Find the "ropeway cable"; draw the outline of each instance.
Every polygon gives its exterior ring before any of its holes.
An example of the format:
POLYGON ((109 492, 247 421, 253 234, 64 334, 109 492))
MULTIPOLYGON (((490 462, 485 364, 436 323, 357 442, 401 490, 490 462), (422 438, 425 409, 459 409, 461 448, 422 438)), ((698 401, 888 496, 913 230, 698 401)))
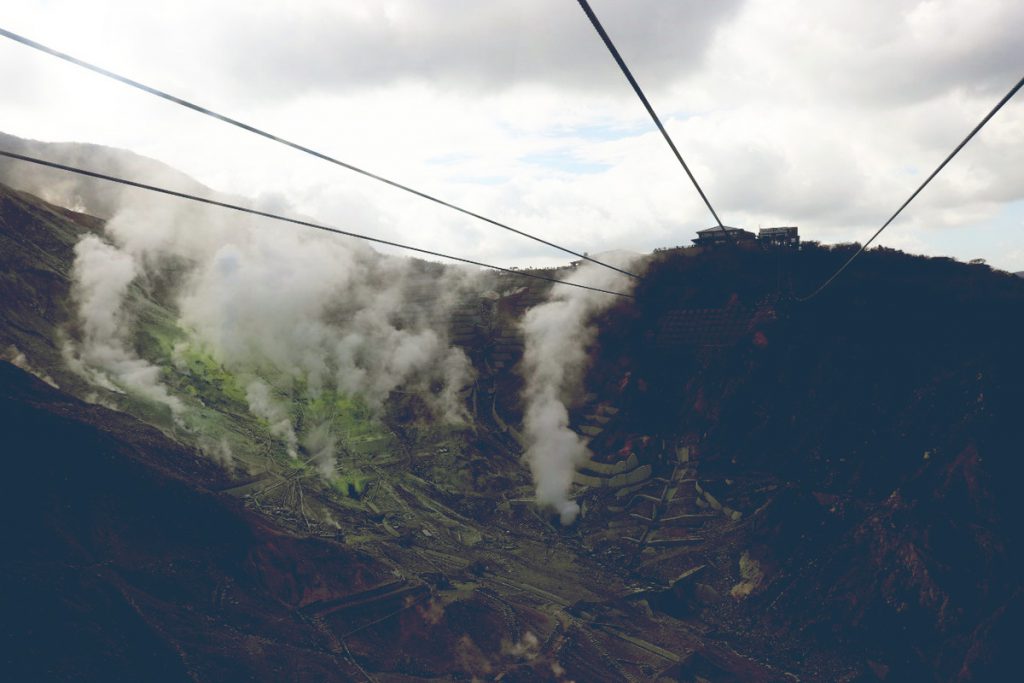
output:
POLYGON ((577 257, 636 279, 640 276, 594 258, 584 253, 580 253, 459 206, 422 191, 384 177, 305 146, 291 141, 202 106, 82 60, 0 27, 0 35, 21 44, 119 82, 241 129, 370 178, 448 208, 577 257))
POLYGON ((858 257, 865 251, 870 244, 874 241, 942 170, 1013 96, 1024 86, 1024 76, 1017 83, 974 128, 921 184, 884 224, 844 263, 812 293, 804 297, 797 297, 796 301, 805 302, 815 297, 825 289, 858 257))
POLYGON ((727 235, 735 246, 735 239, 723 223, 677 148, 663 124, 599 20, 586 0, 578 0, 580 6, 587 16, 626 78, 664 138, 712 215, 720 229, 727 235))
POLYGON ((493 265, 470 259, 361 234, 300 219, 285 216, 165 188, 155 186, 131 180, 11 152, 0 149, 0 156, 6 157, 64 171, 205 204, 336 234, 411 251, 435 257, 442 258, 516 275, 626 298, 635 298, 633 295, 572 282, 525 271, 493 265))

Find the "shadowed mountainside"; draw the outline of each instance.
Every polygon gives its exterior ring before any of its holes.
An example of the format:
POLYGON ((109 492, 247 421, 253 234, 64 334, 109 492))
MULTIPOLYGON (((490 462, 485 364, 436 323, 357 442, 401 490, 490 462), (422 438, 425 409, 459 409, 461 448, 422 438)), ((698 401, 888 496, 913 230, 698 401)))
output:
POLYGON ((298 609, 314 600, 344 598, 390 575, 390 568, 335 541, 295 537, 203 486, 224 486, 229 479, 220 469, 127 415, 85 404, 60 393, 13 366, 0 362, 0 427, 3 431, 9 491, 2 497, 4 559, 0 563, 5 596, 0 608, 5 626, 4 673, 9 680, 349 680, 358 673, 324 643, 324 637, 298 609))
MULTIPOLYGON (((637 308, 604 320, 601 351, 647 390, 631 394, 635 432, 651 434, 673 429, 699 450, 702 476, 718 481, 716 494, 742 508, 755 510, 743 532, 729 541, 759 567, 755 589, 742 603, 744 618, 763 629, 810 638, 822 647, 860 648, 889 680, 990 680, 1014 661, 1011 633, 1024 629, 1020 567, 1024 542, 1019 505, 1024 466, 1019 457, 1024 431, 1019 412, 1024 403, 1024 281, 981 265, 917 257, 881 248, 867 253, 826 292, 805 304, 792 300, 790 292, 807 292, 849 255, 847 249, 810 246, 798 253, 724 250, 691 258, 671 256, 654 266, 638 290, 637 308), (664 321, 680 309, 747 311, 748 328, 728 344, 664 344, 664 321)), ((615 391, 592 372, 593 391, 615 391)))
MULTIPOLYGON (((560 530, 528 503, 533 489, 519 457, 521 318, 546 292, 502 281, 492 299, 481 296, 456 309, 451 330, 480 375, 467 397, 473 427, 449 432, 425 422, 414 398, 397 391, 386 408, 387 453, 350 453, 367 461, 366 474, 340 494, 299 468, 226 471, 199 456, 151 405, 110 394, 132 416, 83 402, 0 363, 0 414, 13 490, 5 498, 4 621, 6 669, 14 679, 55 680, 354 680, 366 669, 381 681, 504 675, 506 680, 783 680, 789 670, 811 681, 993 680, 1014 665, 1014 635, 1023 628, 1019 498, 1024 390, 1024 280, 988 268, 876 249, 867 253, 831 288, 808 304, 795 302, 848 256, 848 249, 808 245, 798 252, 672 250, 659 255, 635 295, 604 313, 572 426, 588 434, 598 470, 633 456, 647 476, 631 499, 594 484, 573 488, 585 511, 575 527, 560 530)), ((103 222, 0 186, 0 349, 17 348, 37 374, 82 398, 96 391, 62 362, 60 334, 75 333, 69 279, 74 244, 86 233, 102 234, 103 222)), ((134 283, 130 295, 141 322, 134 343, 150 353, 174 303, 161 282, 134 283)), ((237 403, 210 399, 230 378, 211 365, 205 402, 223 415, 203 429, 233 428, 250 435, 264 428, 237 403)))

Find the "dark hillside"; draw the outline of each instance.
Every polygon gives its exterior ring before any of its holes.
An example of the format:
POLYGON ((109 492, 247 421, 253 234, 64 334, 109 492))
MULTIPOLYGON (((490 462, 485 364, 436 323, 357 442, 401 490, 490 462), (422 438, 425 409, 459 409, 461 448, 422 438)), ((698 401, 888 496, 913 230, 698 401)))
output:
MULTIPOLYGON (((548 297, 546 287, 495 274, 434 321, 470 358, 478 375, 463 395, 472 424, 452 430, 431 420, 416 389, 394 392, 382 423, 367 421, 355 403, 337 400, 340 424, 357 438, 343 449, 335 483, 281 453, 228 370, 197 351, 184 374, 167 351, 182 335, 174 312, 176 263, 130 285, 131 343, 177 394, 193 398, 190 429, 179 429, 141 399, 101 391, 67 368, 61 340, 77 334, 70 284, 74 244, 104 223, 0 185, 0 350, 61 387, 60 391, 0 363, 0 420, 7 463, 3 573, 4 676, 13 680, 359 680, 361 667, 380 680, 505 676, 504 680, 840 680, 845 681, 996 680, 1015 663, 1014 638, 1024 627, 1023 528, 1018 516, 1024 396, 1024 279, 979 265, 872 249, 819 297, 798 302, 852 252, 810 244, 798 251, 674 250, 658 254, 632 300, 618 301, 596 320, 600 331, 569 426, 588 439, 594 459, 578 467, 570 495, 584 507, 577 523, 564 528, 533 504, 534 485, 522 460, 523 315, 548 297), (230 472, 199 455, 192 440, 226 433, 237 440, 230 472), (67 395, 118 405, 120 414, 67 395)), ((410 300, 430 301, 429 280, 444 267, 419 261, 410 272, 410 300)), ((315 402, 292 396, 295 422, 315 402)))
POLYGON ((637 310, 609 315, 601 339, 606 382, 598 390, 613 391, 608 381, 626 368, 647 390, 631 394, 636 433, 675 433, 699 450, 703 475, 722 480, 722 495, 759 508, 735 542, 747 548, 767 571, 761 589, 746 603, 748 618, 817 639, 821 646, 865 650, 899 679, 984 680, 1012 657, 1007 634, 1022 628, 1020 560, 1024 544, 1018 501, 1024 466, 1019 456, 1024 434, 1019 412, 1024 404, 1024 280, 983 266, 917 257, 886 249, 869 251, 826 292, 804 304, 792 300, 791 292, 807 292, 849 255, 846 250, 811 246, 798 253, 764 254, 753 251, 675 252, 656 264, 638 291, 637 310), (685 321, 690 331, 665 329, 672 318, 685 321))
POLYGON ((0 346, 14 344, 42 360, 51 368, 60 365, 57 328, 71 320, 70 274, 74 246, 85 233, 102 231, 103 221, 44 202, 37 198, 0 184, 0 300, 4 301, 0 309, 0 346))
POLYGON ((1 575, 4 588, 0 614, 4 628, 3 678, 17 681, 350 680, 358 673, 347 660, 331 653, 324 636, 298 609, 314 599, 339 599, 391 576, 389 567, 329 540, 294 537, 275 529, 228 497, 214 494, 196 484, 224 485, 228 480, 218 468, 131 417, 69 398, 8 364, 0 361, 0 428, 3 432, 8 490, 0 500, 3 517, 1 575))

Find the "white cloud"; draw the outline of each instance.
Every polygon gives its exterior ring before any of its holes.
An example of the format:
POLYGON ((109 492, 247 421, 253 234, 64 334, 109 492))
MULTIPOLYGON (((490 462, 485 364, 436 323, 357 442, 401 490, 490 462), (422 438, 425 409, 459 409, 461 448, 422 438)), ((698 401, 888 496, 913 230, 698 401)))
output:
MULTIPOLYGON (((710 217, 575 3, 503 0, 470 5, 448 1, 256 3, 75 3, 68 1, 18 3, 6 12, 4 27, 204 104, 577 250, 639 249, 686 242, 710 217)), ((871 234, 1013 83, 1024 60, 1024 4, 1010 0, 920 0, 806 3, 786 0, 717 3, 601 1, 592 3, 725 221, 733 225, 796 224, 813 239, 860 240, 871 234)), ((6 85, 0 112, 8 133, 51 140, 81 140, 127 147, 180 168, 219 190, 271 200, 346 228, 506 265, 565 262, 561 254, 84 72, 7 41, 0 41, 0 74, 6 85)), ((938 235, 941 230, 981 231, 1024 194, 1024 103, 1010 103, 886 234, 882 243, 960 248, 938 235)), ((1024 270, 1019 250, 1004 249, 1000 267, 1024 270)), ((1009 240, 1009 223, 1001 221, 991 239, 1009 240)))

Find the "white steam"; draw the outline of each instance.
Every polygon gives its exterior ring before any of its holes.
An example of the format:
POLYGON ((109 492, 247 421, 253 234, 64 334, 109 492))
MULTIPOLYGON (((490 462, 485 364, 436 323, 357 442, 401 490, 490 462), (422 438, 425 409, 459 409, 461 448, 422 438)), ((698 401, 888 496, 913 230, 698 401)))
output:
MULTIPOLYGON (((301 382, 313 398, 328 389, 359 398, 376 410, 393 391, 403 386, 424 389, 436 384, 442 387, 440 393, 422 392, 440 416, 458 422, 465 408, 450 399, 472 376, 471 365, 460 349, 449 348, 443 327, 432 326, 453 301, 446 300, 468 275, 453 268, 427 277, 415 272, 411 260, 384 256, 341 239, 283 231, 267 226, 264 230, 240 229, 202 255, 179 298, 180 322, 213 357, 233 373, 265 377, 286 393, 294 382, 301 382), (412 296, 426 295, 421 303, 412 296)), ((266 412, 264 395, 258 396, 259 410, 266 412)), ((123 232, 124 226, 117 220, 113 228, 123 232)))
POLYGON ((29 361, 25 354, 13 344, 8 346, 6 350, 0 352, 0 360, 4 360, 29 373, 56 389, 60 388, 56 381, 48 374, 40 371, 33 365, 29 361))
POLYGON ((232 469, 234 465, 234 457, 231 446, 226 437, 223 436, 218 439, 201 438, 198 445, 203 453, 208 457, 222 466, 227 469, 232 469))
POLYGON ((286 405, 273 396, 271 387, 260 379, 253 379, 246 387, 246 397, 250 411, 255 415, 267 421, 270 433, 284 441, 289 458, 297 458, 298 440, 286 405))
POLYGON ((336 455, 338 451, 338 437, 333 433, 329 422, 323 422, 309 430, 304 436, 304 445, 310 456, 311 461, 324 476, 330 477, 334 470, 336 462, 336 455))
MULTIPOLYGON (((579 505, 568 497, 575 469, 589 458, 590 453, 585 440, 569 428, 568 406, 580 392, 582 376, 596 332, 591 322, 595 314, 607 309, 618 300, 613 295, 566 286, 555 286, 551 291, 551 300, 528 310, 522 323, 525 340, 523 366, 526 383, 523 393, 525 408, 524 417, 525 455, 533 475, 537 504, 558 512, 563 526, 574 522, 579 512, 579 505)), ((587 262, 566 279, 572 282, 627 293, 632 283, 629 277, 587 262)), ((611 263, 626 270, 632 266, 625 257, 617 257, 611 263)))
MULTIPOLYGON (((414 391, 438 417, 457 424, 467 416, 459 393, 473 378, 473 368, 465 354, 447 343, 447 318, 452 305, 474 285, 474 271, 381 254, 360 242, 147 197, 128 197, 104 229, 110 242, 89 234, 75 247, 74 292, 80 332, 64 351, 70 365, 97 385, 113 391, 136 393, 169 406, 178 420, 187 404, 171 394, 161 379, 161 369, 134 352, 131 303, 160 291, 164 301, 170 300, 183 341, 178 342, 167 370, 186 373, 188 349, 213 359, 238 381, 251 414, 264 420, 292 458, 302 450, 327 477, 334 466, 339 443, 327 423, 308 423, 298 430, 292 399, 314 400, 327 391, 354 398, 378 413, 394 390, 414 391)), ((214 436, 214 441, 203 450, 222 452, 214 436)))
POLYGON ((127 291, 138 274, 134 258, 93 235, 88 235, 76 244, 73 273, 74 285, 72 294, 77 304, 81 335, 81 344, 64 346, 65 356, 73 369, 100 386, 115 392, 130 391, 167 406, 177 420, 184 409, 183 402, 170 394, 160 378, 160 369, 138 356, 130 347, 130 327, 124 303, 127 291))

